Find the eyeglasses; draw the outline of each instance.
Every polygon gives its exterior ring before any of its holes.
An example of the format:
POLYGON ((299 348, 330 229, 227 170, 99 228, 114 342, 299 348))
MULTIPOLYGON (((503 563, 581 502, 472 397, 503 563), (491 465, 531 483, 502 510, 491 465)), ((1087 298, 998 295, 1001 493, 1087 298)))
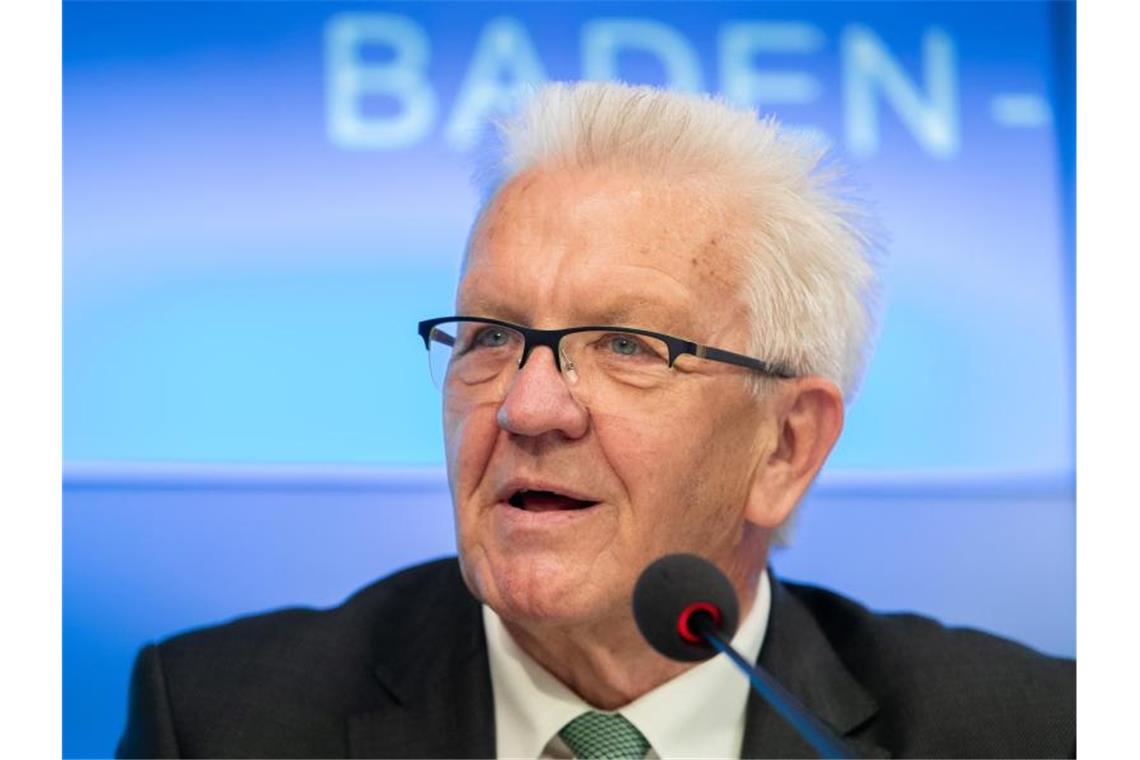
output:
POLYGON ((539 346, 550 347, 557 367, 577 398, 583 393, 613 396, 661 387, 674 377, 676 361, 684 355, 745 367, 770 377, 789 378, 795 376, 789 369, 750 357, 656 332, 635 328, 607 326, 584 326, 553 330, 530 328, 495 319, 477 317, 451 316, 421 321, 417 329, 428 351, 432 378, 437 387, 450 393, 482 398, 503 397, 514 374, 523 367, 534 349, 539 346))

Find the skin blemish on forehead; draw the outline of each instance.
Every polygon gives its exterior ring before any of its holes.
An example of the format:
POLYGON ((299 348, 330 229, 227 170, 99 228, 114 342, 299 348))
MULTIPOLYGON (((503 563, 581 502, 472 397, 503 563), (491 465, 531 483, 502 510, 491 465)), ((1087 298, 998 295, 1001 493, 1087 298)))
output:
POLYGON ((520 195, 526 194, 529 189, 534 185, 538 178, 537 174, 532 172, 527 172, 515 178, 514 182, 511 183, 510 190, 511 194, 520 195))
POLYGON ((474 240, 485 243, 490 243, 496 239, 500 230, 500 222, 496 215, 492 215, 484 220, 477 231, 474 240))
POLYGON ((721 284, 727 284, 736 281, 741 277, 740 262, 730 246, 726 247, 721 245, 725 235, 722 230, 713 233, 701 247, 698 253, 691 258, 690 262, 695 272, 721 284))

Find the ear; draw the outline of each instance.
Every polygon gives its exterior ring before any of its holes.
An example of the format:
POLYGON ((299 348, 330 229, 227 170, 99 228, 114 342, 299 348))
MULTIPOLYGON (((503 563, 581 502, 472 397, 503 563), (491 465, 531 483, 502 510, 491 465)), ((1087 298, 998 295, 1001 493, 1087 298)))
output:
POLYGON ((782 381, 773 389, 771 398, 774 427, 765 429, 776 438, 769 442, 753 476, 749 501, 745 515, 746 519, 762 528, 774 530, 788 518, 822 466, 839 436, 844 420, 844 406, 842 394, 832 382, 820 377, 811 376, 782 381))

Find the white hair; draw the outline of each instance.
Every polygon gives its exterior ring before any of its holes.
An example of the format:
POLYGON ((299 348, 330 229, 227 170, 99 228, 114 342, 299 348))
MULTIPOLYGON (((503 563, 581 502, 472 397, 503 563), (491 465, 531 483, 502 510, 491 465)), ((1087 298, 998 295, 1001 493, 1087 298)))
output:
MULTIPOLYGON (((607 82, 553 83, 541 87, 514 118, 500 124, 501 145, 490 173, 494 190, 521 172, 538 167, 614 167, 711 182, 716 190, 706 202, 713 204, 731 197, 733 207, 745 209, 737 239, 744 248, 743 288, 754 317, 751 351, 764 360, 789 368, 797 375, 818 375, 833 381, 849 401, 857 390, 875 330, 879 286, 868 236, 859 226, 866 223, 857 205, 843 198, 838 187, 839 171, 822 163, 826 152, 816 143, 779 127, 774 119, 709 96, 607 82)), ((483 212, 494 196, 488 192, 483 212)))

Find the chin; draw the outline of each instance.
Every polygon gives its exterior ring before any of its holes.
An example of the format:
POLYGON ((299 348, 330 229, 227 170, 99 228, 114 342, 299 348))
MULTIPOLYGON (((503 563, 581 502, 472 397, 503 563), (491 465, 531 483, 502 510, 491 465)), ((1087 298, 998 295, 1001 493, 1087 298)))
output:
POLYGON ((612 592, 618 586, 598 585, 597 569, 568 561, 561 557, 548 557, 531 555, 511 556, 477 550, 473 553, 461 552, 460 560, 464 578, 473 594, 506 621, 527 625, 571 625, 587 623, 603 616, 623 601, 612 597, 612 592))

